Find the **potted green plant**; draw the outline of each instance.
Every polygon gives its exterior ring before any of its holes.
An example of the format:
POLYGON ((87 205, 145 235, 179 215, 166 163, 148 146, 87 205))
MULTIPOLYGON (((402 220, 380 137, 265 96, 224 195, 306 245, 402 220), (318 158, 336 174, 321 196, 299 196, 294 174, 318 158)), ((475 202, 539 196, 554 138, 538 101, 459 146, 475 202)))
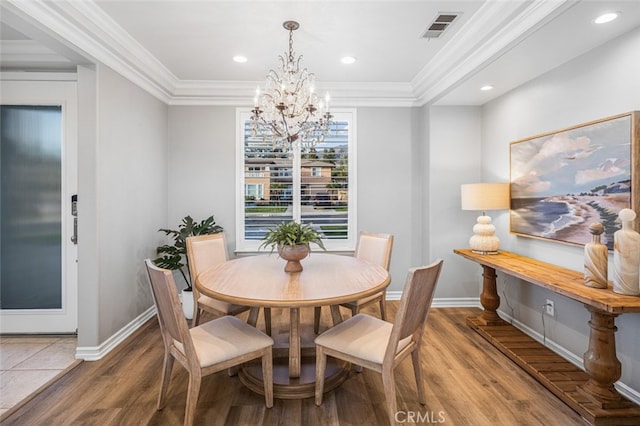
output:
POLYGON ((194 221, 190 215, 183 218, 177 230, 171 229, 159 229, 159 232, 164 232, 166 236, 171 236, 173 240, 173 244, 166 244, 157 247, 157 254, 162 255, 152 262, 163 269, 176 270, 180 272, 185 281, 187 286, 182 292, 183 310, 187 318, 191 319, 193 315, 193 298, 191 277, 189 276, 188 259, 186 249, 186 238, 190 236, 212 234, 222 232, 223 228, 215 223, 213 215, 199 222, 194 221))
POLYGON ((309 224, 303 225, 294 221, 283 222, 274 227, 269 229, 264 237, 260 248, 266 247, 270 247, 272 252, 277 248, 279 256, 287 261, 285 268, 285 272, 299 272, 303 270, 300 260, 304 259, 309 253, 310 249, 310 243, 314 243, 324 250, 326 250, 319 234, 309 224))

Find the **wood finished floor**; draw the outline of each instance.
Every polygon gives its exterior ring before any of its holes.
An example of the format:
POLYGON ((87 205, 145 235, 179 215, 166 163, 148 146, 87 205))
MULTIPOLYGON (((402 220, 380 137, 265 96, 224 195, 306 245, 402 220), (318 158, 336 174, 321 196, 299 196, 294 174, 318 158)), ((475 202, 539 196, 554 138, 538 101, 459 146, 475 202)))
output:
MULTIPOLYGON (((408 358, 396 370, 399 417, 400 424, 490 425, 584 425, 584 421, 578 415, 464 324, 466 316, 478 314, 479 310, 466 308, 438 308, 431 311, 421 353, 427 400, 426 407, 418 404, 411 363, 408 358)), ((186 400, 187 374, 176 362, 168 395, 168 405, 160 412, 155 407, 160 382, 163 348, 157 322, 154 318, 105 358, 95 362, 84 362, 4 421, 2 425, 182 425, 186 400)), ((354 373, 337 389, 326 394, 322 407, 316 407, 312 398, 301 400, 275 400, 274 408, 266 409, 263 397, 244 388, 237 376, 231 377, 222 372, 204 378, 195 423, 205 425, 387 425, 381 377, 376 373, 365 370, 361 373, 354 373)), ((286 312, 273 308, 274 325, 287 321, 286 312)), ((395 314, 398 302, 389 302, 390 318, 395 314)), ((312 311, 304 310, 302 320, 312 322, 312 311)), ((323 309, 323 324, 329 324, 329 309, 323 309)))

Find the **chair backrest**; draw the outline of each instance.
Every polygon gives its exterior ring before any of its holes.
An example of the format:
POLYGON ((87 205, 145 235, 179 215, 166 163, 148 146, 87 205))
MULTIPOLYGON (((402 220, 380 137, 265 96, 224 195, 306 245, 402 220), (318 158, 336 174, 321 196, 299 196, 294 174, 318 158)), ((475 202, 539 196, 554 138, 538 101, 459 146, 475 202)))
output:
POLYGON ((183 345, 186 354, 190 354, 192 351, 195 355, 186 320, 182 310, 172 272, 169 270, 157 267, 150 259, 146 259, 145 262, 150 281, 153 296, 157 311, 158 318, 165 345, 168 348, 177 342, 183 345))
POLYGON ((393 243, 393 235, 360 231, 354 256, 359 259, 371 262, 379 265, 388 270, 390 262, 391 254, 393 243))
POLYGON ((443 262, 443 260, 439 259, 431 264, 423 267, 411 268, 408 273, 401 300, 395 319, 389 343, 385 357, 395 355, 397 346, 399 341, 413 335, 413 339, 418 345, 422 336, 443 262))
POLYGON ((195 300, 200 296, 195 284, 197 276, 203 271, 211 267, 224 262, 228 260, 226 244, 226 239, 224 233, 220 232, 221 233, 193 236, 185 238, 186 244, 187 258, 189 269, 195 300))

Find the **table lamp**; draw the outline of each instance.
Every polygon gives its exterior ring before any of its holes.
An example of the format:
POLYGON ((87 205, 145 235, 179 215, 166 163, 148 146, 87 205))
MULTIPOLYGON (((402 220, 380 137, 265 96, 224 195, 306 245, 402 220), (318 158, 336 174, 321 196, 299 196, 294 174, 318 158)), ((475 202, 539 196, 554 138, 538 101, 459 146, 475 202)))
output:
POLYGON ((494 235, 495 227, 491 222, 491 217, 485 215, 485 211, 490 210, 498 210, 509 209, 510 205, 510 183, 477 183, 475 184, 463 184, 461 187, 461 202, 463 210, 472 210, 483 211, 482 215, 477 218, 477 222, 473 228, 474 234, 470 239, 469 243, 473 252, 484 254, 497 254, 499 249, 500 242, 498 237, 494 235))

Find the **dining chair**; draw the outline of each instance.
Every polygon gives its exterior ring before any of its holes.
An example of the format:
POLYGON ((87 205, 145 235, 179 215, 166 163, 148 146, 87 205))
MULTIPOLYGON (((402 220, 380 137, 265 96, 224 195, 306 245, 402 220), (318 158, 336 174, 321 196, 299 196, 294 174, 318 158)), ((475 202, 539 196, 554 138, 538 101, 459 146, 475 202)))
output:
MULTIPOLYGON (((251 309, 247 306, 237 305, 217 300, 201 293, 196 284, 196 278, 202 271, 228 260, 226 240, 224 233, 219 233, 202 235, 187 237, 186 242, 187 260, 192 283, 194 302, 194 312, 192 325, 195 326, 199 324, 201 314, 203 310, 211 313, 217 316, 230 315, 236 315, 251 309)), ((265 316, 265 327, 268 335, 271 335, 271 317, 269 308, 265 308, 264 312, 265 316)), ((255 313, 250 313, 248 322, 255 327, 257 319, 257 307, 255 313)))
POLYGON ((425 405, 425 395, 420 362, 420 346, 431 304, 443 261, 438 260, 429 265, 409 270, 398 310, 393 324, 366 314, 358 314, 331 328, 316 338, 316 372, 315 401, 316 405, 322 405, 325 371, 328 355, 381 373, 390 424, 394 425, 397 408, 394 369, 406 357, 411 353, 418 393, 419 403, 425 405))
POLYGON ((149 258, 145 262, 150 282, 164 344, 164 359, 160 392, 157 405, 158 410, 163 409, 175 358, 189 372, 189 378, 184 421, 185 425, 193 425, 202 378, 213 373, 233 367, 261 357, 264 383, 265 404, 270 409, 273 405, 273 378, 272 353, 273 339, 250 325, 233 316, 224 316, 195 327, 189 328, 181 308, 176 286, 171 271, 155 266, 149 258))
MULTIPOLYGON (((393 235, 381 233, 375 233, 364 231, 360 231, 354 255, 356 258, 370 262, 381 266, 388 270, 390 262, 392 248, 394 239, 393 235)), ((380 292, 362 299, 346 303, 340 305, 351 310, 352 316, 355 316, 361 309, 374 303, 378 303, 380 308, 380 318, 386 320, 386 294, 384 290, 380 292)), ((319 330, 321 313, 321 307, 314 307, 314 330, 315 334, 319 334, 319 330)))

